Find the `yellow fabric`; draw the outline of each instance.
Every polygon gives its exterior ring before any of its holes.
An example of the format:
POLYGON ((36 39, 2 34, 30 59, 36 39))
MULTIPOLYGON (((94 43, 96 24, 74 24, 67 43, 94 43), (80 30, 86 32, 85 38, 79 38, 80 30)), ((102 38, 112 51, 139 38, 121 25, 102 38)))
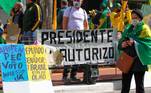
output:
POLYGON ((126 12, 125 16, 126 18, 128 23, 130 24, 132 20, 131 14, 132 10, 128 9, 126 12))
POLYGON ((98 25, 97 29, 101 28, 101 27, 104 23, 105 22, 105 18, 101 19, 99 21, 99 27, 98 25))
POLYGON ((33 26, 32 30, 33 32, 34 28, 35 30, 38 25, 40 21, 40 9, 39 4, 38 6, 35 2, 36 8, 37 6, 38 15, 38 19, 34 26, 33 26))
POLYGON ((144 24, 143 27, 143 29, 140 35, 140 39, 141 38, 151 37, 151 31, 148 25, 144 24))
POLYGON ((118 22, 119 18, 115 18, 115 14, 116 15, 118 14, 115 12, 111 12, 110 16, 111 24, 112 22, 112 27, 117 29, 118 27, 118 22))

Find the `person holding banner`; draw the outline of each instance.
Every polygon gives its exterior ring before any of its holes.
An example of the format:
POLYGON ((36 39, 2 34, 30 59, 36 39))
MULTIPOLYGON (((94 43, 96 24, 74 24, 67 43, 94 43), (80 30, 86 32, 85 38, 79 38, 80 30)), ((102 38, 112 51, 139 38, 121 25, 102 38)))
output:
POLYGON ((143 17, 143 15, 141 11, 137 9, 132 11, 132 23, 127 25, 123 33, 122 32, 122 37, 119 41, 118 49, 123 51, 130 56, 134 58, 134 60, 129 72, 127 73, 122 73, 122 88, 121 93, 129 93, 130 89, 130 88, 131 81, 133 74, 135 79, 136 85, 136 93, 145 93, 144 88, 144 79, 145 71, 147 71, 148 70, 147 65, 150 64, 151 64, 151 61, 147 59, 150 59, 151 51, 151 32, 148 26, 142 21, 143 17), (146 50, 148 51, 145 51, 146 50))
POLYGON ((21 43, 26 44, 34 44, 34 43, 36 40, 36 32, 35 30, 40 26, 41 16, 42 15, 40 7, 37 2, 37 0, 27 0, 27 4, 23 19, 23 34, 21 38, 21 43))
MULTIPOLYGON (((88 23, 88 19, 86 11, 83 9, 81 7, 83 0, 73 0, 73 6, 69 7, 64 11, 63 20, 63 29, 66 30, 88 30, 89 28, 88 23)), ((80 80, 76 78, 76 74, 79 66, 77 65, 72 65, 71 68, 70 80, 73 81, 78 81, 80 80)), ((63 79, 64 80, 66 81, 68 76, 68 74, 70 70, 70 66, 64 66, 63 79)))

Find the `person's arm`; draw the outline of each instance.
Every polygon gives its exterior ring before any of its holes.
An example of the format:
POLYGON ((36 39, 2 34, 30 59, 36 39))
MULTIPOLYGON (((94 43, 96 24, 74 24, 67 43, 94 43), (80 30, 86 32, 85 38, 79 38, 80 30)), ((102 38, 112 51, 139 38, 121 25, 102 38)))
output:
POLYGON ((105 21, 105 19, 101 19, 99 20, 99 24, 97 28, 97 29, 101 28, 102 24, 103 25, 105 21))
POLYGON ((41 11, 39 5, 37 4, 35 4, 36 8, 35 15, 36 20, 35 18, 35 23, 32 28, 31 30, 33 31, 39 26, 40 20, 41 11))
POLYGON ((89 28, 88 20, 84 20, 84 30, 88 30, 89 28))
POLYGON ((63 23, 62 21, 63 30, 67 30, 68 22, 69 18, 65 16, 63 16, 63 23))
POLYGON ((69 17, 71 12, 71 9, 73 8, 67 8, 64 12, 63 17, 62 26, 63 30, 67 30, 68 28, 69 17))
POLYGON ((84 30, 88 30, 89 29, 88 16, 85 10, 84 11, 84 20, 83 24, 84 26, 84 30))

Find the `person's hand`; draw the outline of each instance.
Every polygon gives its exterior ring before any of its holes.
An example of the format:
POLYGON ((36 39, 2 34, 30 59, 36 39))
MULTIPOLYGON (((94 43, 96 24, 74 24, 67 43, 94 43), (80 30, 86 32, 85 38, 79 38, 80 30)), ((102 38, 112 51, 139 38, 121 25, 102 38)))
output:
POLYGON ((125 42, 122 42, 122 48, 126 48, 128 46, 127 41, 123 41, 125 42))
POLYGON ((132 45, 134 42, 135 41, 131 39, 127 41, 127 43, 129 46, 133 46, 132 45))

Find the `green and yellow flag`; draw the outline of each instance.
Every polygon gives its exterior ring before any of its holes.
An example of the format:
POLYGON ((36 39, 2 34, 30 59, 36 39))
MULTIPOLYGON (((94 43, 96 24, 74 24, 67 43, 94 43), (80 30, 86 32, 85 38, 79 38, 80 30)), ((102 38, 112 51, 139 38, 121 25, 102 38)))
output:
POLYGON ((0 8, 1 6, 3 10, 9 15, 11 10, 15 4, 17 2, 21 2, 21 0, 0 0, 0 8))
POLYGON ((151 32, 149 27, 147 26, 149 25, 144 24, 143 20, 142 22, 138 24, 135 30, 130 29, 132 28, 131 26, 133 25, 128 25, 128 26, 125 31, 124 31, 122 35, 122 40, 121 38, 119 44, 122 45, 120 44, 124 39, 125 38, 133 38, 134 41, 135 39, 135 47, 137 54, 139 58, 142 63, 142 64, 147 65, 151 65, 151 32))

